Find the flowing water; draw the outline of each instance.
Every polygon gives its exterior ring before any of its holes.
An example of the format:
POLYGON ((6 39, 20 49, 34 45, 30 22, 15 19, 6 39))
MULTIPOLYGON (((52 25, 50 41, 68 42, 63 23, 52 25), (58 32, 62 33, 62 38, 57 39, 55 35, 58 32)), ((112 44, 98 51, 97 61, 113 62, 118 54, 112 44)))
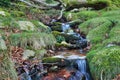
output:
POLYGON ((86 59, 77 59, 75 62, 77 71, 76 71, 74 76, 73 76, 68 80, 83 80, 81 79, 85 78, 85 80, 92 80, 88 67, 86 59), (74 77, 74 79, 71 78, 74 77))
POLYGON ((67 67, 67 70, 71 72, 72 72, 70 78, 69 76, 68 80, 93 80, 91 76, 88 63, 86 59, 86 56, 72 55, 71 55, 66 58, 69 62, 70 63, 67 67))

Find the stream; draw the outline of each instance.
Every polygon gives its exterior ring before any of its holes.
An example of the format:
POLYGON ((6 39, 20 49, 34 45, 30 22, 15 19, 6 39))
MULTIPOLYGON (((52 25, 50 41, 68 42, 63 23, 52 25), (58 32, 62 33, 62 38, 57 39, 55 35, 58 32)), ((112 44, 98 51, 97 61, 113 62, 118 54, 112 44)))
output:
POLYGON ((77 52, 80 50, 70 50, 72 51, 68 51, 64 52, 65 51, 61 52, 57 52, 60 53, 62 53, 62 55, 57 55, 53 57, 57 58, 61 58, 65 60, 63 62, 67 65, 63 67, 65 68, 61 67, 63 68, 57 71, 53 71, 47 74, 47 76, 46 76, 41 80, 93 80, 91 75, 89 67, 85 54, 81 54, 77 52), (53 79, 50 79, 51 78, 53 79))
POLYGON ((31 66, 30 62, 27 61, 23 63, 23 66, 18 68, 17 71, 18 71, 19 79, 20 80, 93 80, 91 75, 88 63, 86 57, 86 52, 85 52, 89 47, 87 43, 87 39, 86 38, 81 36, 80 31, 78 28, 75 30, 74 30, 71 28, 69 23, 62 23, 61 28, 62 26, 62 31, 61 33, 69 35, 74 35, 72 36, 76 37, 74 44, 75 45, 79 46, 79 49, 78 47, 75 49, 66 49, 62 51, 61 50, 59 51, 54 52, 53 50, 54 54, 55 52, 55 56, 52 56, 52 57, 61 59, 61 61, 56 63, 44 63, 41 61, 40 63, 39 61, 34 64, 34 66, 31 66))

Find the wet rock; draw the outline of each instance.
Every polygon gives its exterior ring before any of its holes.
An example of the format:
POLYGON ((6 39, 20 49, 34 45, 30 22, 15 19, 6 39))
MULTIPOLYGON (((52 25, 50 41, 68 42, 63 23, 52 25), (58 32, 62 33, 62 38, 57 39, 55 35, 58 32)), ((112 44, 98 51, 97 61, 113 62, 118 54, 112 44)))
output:
POLYGON ((61 58, 51 57, 46 57, 48 58, 43 58, 43 63, 54 63, 62 61, 61 60, 61 58))
POLYGON ((64 56, 60 55, 57 55, 52 57, 56 58, 66 58, 64 56))
POLYGON ((57 71, 58 70, 58 66, 52 66, 52 68, 51 66, 49 70, 52 71, 57 71))
POLYGON ((74 55, 70 55, 69 57, 68 55, 66 59, 70 60, 73 59, 86 59, 86 56, 82 56, 74 55))

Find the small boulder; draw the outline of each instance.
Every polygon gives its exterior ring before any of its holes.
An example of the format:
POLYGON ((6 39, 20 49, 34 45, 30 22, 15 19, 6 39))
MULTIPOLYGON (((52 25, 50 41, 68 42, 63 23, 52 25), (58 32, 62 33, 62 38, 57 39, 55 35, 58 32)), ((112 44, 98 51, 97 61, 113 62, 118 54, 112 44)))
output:
POLYGON ((5 12, 4 11, 0 11, 0 15, 5 16, 6 16, 5 12))
POLYGON ((31 50, 26 50, 21 54, 23 54, 23 58, 22 56, 23 60, 29 59, 27 58, 31 57, 35 55, 35 52, 31 50))
POLYGON ((21 30, 34 31, 35 29, 35 25, 29 21, 18 21, 18 24, 21 30))

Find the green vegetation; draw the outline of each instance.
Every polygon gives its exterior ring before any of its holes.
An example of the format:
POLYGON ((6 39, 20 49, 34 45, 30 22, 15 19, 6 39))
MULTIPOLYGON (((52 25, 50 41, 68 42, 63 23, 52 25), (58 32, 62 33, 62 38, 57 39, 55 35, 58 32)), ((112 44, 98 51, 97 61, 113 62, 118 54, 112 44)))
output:
POLYGON ((83 21, 85 21, 89 19, 94 18, 99 16, 99 13, 95 11, 83 11, 85 10, 78 12, 69 12, 65 13, 65 17, 66 16, 68 20, 72 20, 81 19, 83 21))
POLYGON ((43 63, 56 63, 61 61, 61 58, 49 57, 45 58, 42 59, 43 63))
MULTIPOLYGON (((95 11, 95 14, 99 14, 95 16, 90 18, 86 17, 82 18, 79 17, 79 19, 85 19, 82 21, 84 22, 80 24, 79 27, 81 30, 81 31, 86 33, 87 35, 87 39, 89 39, 92 45, 92 49, 87 54, 87 58, 89 62, 91 71, 93 76, 95 80, 99 80, 103 79, 103 80, 107 79, 110 80, 114 78, 115 78, 116 75, 119 74, 120 70, 119 67, 120 65, 117 63, 120 63, 119 61, 120 57, 117 56, 120 56, 119 50, 120 48, 119 46, 120 42, 120 36, 119 38, 120 30, 120 21, 119 17, 120 11, 118 10, 114 10, 108 11, 103 10, 99 11, 95 11)), ((89 11, 84 11, 87 12, 88 12, 89 15, 89 11)), ((112 8, 112 5, 108 6, 110 7, 111 6, 112 8)))
POLYGON ((44 47, 50 45, 48 46, 52 45, 51 46, 55 44, 56 41, 53 35, 51 34, 42 33, 36 32, 21 32, 23 33, 18 33, 10 35, 10 41, 11 45, 15 46, 19 46, 24 48, 31 47, 34 49, 37 49, 35 48, 40 49, 42 47, 44 47))
POLYGON ((3 80, 17 80, 18 78, 17 79, 17 74, 15 68, 14 69, 14 64, 8 54, 10 53, 7 51, 2 51, 1 49, 0 54, 0 79, 3 80))
POLYGON ((101 50, 100 50, 94 54, 94 55, 90 62, 91 71, 95 78, 95 80, 99 79, 103 79, 103 80, 107 79, 111 80, 112 79, 117 75, 115 74, 119 74, 120 68, 119 69, 120 63, 119 65, 120 61, 120 47, 111 47, 109 48, 105 48, 101 50))
POLYGON ((101 24, 103 25, 100 25, 90 31, 89 32, 87 36, 87 37, 92 43, 96 43, 101 42, 104 40, 105 40, 106 37, 105 36, 109 30, 109 28, 112 24, 109 20, 107 23, 107 21, 103 23, 101 24))
MULTIPOLYGON (((72 35, 64 34, 57 31, 62 31, 61 24, 62 23, 58 22, 53 23, 52 29, 53 31, 51 32, 50 28, 44 24, 49 24, 49 23, 53 18, 56 19, 60 16, 62 7, 63 5, 59 6, 57 0, 40 0, 46 3, 45 4, 39 5, 39 3, 30 1, 31 0, 25 0, 37 6, 33 6, 35 7, 26 5, 26 3, 20 1, 14 0, 0 0, 0 34, 1 38, 0 45, 4 45, 5 46, 5 50, 0 50, 0 80, 17 80, 17 76, 16 72, 14 68, 15 67, 13 61, 12 63, 11 54, 11 50, 10 48, 15 46, 20 47, 23 49, 29 49, 35 51, 35 57, 38 59, 42 59, 44 63, 54 63, 62 61, 60 60, 62 59, 51 57, 43 58, 44 54, 48 52, 46 50, 45 48, 53 46, 58 47, 67 47, 70 45, 66 44, 77 38, 72 35), (58 5, 55 7, 51 7, 55 5, 58 5), (6 48, 7 46, 7 50, 6 52, 6 48)), ((89 62, 91 72, 94 77, 95 80, 110 80, 114 78, 117 74, 120 74, 120 67, 119 69, 120 63, 120 35, 120 4, 120 0, 88 0, 84 2, 79 2, 82 0, 59 0, 64 4, 65 11, 63 11, 63 17, 64 17, 69 21, 79 20, 79 27, 81 31, 85 33, 87 38, 91 43, 92 47, 90 51, 87 54, 87 58, 89 62)))

